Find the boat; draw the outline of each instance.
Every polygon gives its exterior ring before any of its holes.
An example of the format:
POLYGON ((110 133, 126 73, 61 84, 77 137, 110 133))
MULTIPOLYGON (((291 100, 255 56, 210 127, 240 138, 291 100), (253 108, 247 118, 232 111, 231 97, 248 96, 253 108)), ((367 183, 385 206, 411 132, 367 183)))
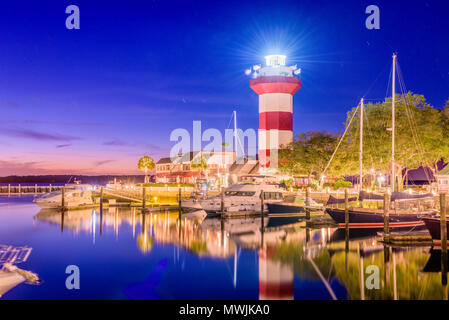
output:
MULTIPOLYGON (((75 184, 65 185, 64 203, 64 207, 68 209, 84 208, 95 205, 94 204, 90 185, 75 184)), ((39 196, 32 201, 43 209, 58 209, 62 207, 62 190, 58 190, 39 196)))
MULTIPOLYGON (((263 191, 264 198, 264 211, 266 211, 268 203, 282 202, 285 190, 276 185, 244 183, 242 184, 235 184, 224 190, 223 205, 224 212, 231 214, 242 212, 252 213, 261 212, 261 195, 263 191)), ((181 201, 181 207, 184 209, 192 209, 192 208, 205 210, 209 214, 213 214, 222 211, 222 194, 204 199, 189 198, 181 201)))
POLYGON ((31 252, 32 248, 24 246, 20 246, 4 245, 0 244, 0 298, 6 293, 21 283, 34 284, 39 284, 43 281, 39 279, 38 275, 30 271, 24 270, 17 267, 16 264, 26 262, 31 252))
MULTIPOLYGON (((381 209, 353 208, 349 208, 348 212, 349 214, 349 228, 377 228, 379 229, 384 227, 384 211, 381 209)), ((421 220, 424 213, 412 213, 408 211, 401 211, 394 211, 389 214, 389 228, 410 228, 423 227, 425 223, 421 220)), ((345 228, 345 209, 330 208, 326 208, 326 211, 338 225, 341 228, 345 228)))
MULTIPOLYGON (((441 249, 441 222, 440 218, 435 216, 436 217, 423 217, 421 218, 430 234, 432 238, 434 249, 441 249)), ((449 221, 446 221, 446 234, 449 234, 449 221)))
POLYGON ((311 212, 320 212, 324 210, 324 206, 316 202, 310 198, 306 199, 298 195, 297 194, 291 202, 286 201, 280 202, 267 203, 268 212, 271 214, 296 214, 305 213, 308 208, 311 212))
MULTIPOLYGON (((388 220, 390 228, 410 228, 423 227, 424 223, 421 217, 426 214, 431 214, 435 212, 431 209, 434 203, 434 198, 432 194, 412 194, 405 192, 400 192, 394 191, 391 196, 391 201, 388 208, 390 212, 388 220), (412 207, 414 201, 416 207, 412 207)), ((349 215, 348 228, 383 228, 384 224, 384 209, 350 208, 348 211, 349 215)), ((349 123, 344 133, 346 133, 355 115, 359 109, 360 129, 359 167, 360 173, 359 184, 360 186, 359 201, 367 200, 370 201, 381 201, 384 196, 372 193, 364 192, 361 187, 363 179, 363 139, 364 99, 362 98, 349 123)), ((391 166, 391 176, 395 177, 395 99, 396 55, 393 55, 392 88, 392 129, 391 127, 392 135, 391 166)), ((333 208, 327 206, 326 211, 338 225, 340 227, 345 227, 345 209, 333 208)), ((339 143, 324 171, 323 176, 327 169, 340 144, 339 143)), ((395 178, 391 180, 391 190, 395 190, 395 178)), ((340 142, 341 142, 345 134, 342 135, 340 142)), ((344 202, 344 200, 339 200, 339 202, 344 202)))

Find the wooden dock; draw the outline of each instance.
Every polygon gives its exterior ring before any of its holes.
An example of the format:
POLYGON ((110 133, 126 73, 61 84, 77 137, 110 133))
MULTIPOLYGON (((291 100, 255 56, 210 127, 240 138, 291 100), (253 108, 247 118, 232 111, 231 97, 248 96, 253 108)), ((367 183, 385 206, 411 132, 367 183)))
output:
POLYGON ((25 186, 20 184, 16 185, 13 185, 9 184, 6 186, 0 186, 0 195, 6 195, 10 196, 12 195, 37 194, 41 194, 48 193, 54 191, 60 190, 64 187, 62 186, 53 186, 50 184, 47 186, 40 186, 36 184, 31 186, 29 185, 25 186))
POLYGON ((427 230, 418 230, 420 231, 402 232, 390 232, 389 238, 385 239, 383 232, 377 233, 384 238, 383 242, 392 245, 420 246, 428 246, 432 245, 432 238, 427 230))

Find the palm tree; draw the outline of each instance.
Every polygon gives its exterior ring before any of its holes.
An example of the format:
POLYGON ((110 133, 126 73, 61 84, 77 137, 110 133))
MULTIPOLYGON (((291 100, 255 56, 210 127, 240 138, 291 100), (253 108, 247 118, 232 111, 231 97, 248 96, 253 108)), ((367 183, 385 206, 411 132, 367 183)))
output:
POLYGON ((200 173, 200 177, 202 175, 202 171, 205 170, 206 170, 206 177, 207 175, 207 169, 208 167, 206 159, 203 157, 202 152, 200 156, 201 157, 193 159, 191 166, 192 169, 199 169, 200 173))
POLYGON ((144 171, 145 173, 145 178, 144 183, 148 183, 148 179, 147 174, 148 170, 153 170, 155 166, 154 160, 149 156, 148 155, 144 155, 146 156, 141 157, 138 162, 138 169, 144 171))

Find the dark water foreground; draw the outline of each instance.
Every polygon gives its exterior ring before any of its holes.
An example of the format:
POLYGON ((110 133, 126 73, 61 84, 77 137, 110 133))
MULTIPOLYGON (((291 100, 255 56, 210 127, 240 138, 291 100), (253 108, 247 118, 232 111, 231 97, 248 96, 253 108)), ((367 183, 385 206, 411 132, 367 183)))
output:
MULTIPOLYGON (((344 231, 333 228, 308 229, 300 218, 265 218, 261 232, 262 222, 260 218, 237 219, 222 221, 218 219, 195 220, 179 219, 177 212, 142 215, 137 209, 107 208, 102 213, 97 210, 69 211, 64 214, 42 210, 32 203, 33 196, 0 197, 0 245, 28 246, 32 249, 27 261, 17 264, 18 268, 38 274, 43 283, 36 285, 23 282, 4 293, 1 299, 444 299, 448 288, 442 285, 440 254, 427 247, 406 247, 398 248, 384 247, 376 233, 367 231, 357 232, 351 230, 350 239, 346 245, 344 231), (66 267, 74 264, 80 269, 80 290, 67 290, 66 285, 66 267), (364 285, 375 268, 378 272, 378 288, 369 288, 364 285)), ((370 284, 376 284, 371 277, 370 284)))

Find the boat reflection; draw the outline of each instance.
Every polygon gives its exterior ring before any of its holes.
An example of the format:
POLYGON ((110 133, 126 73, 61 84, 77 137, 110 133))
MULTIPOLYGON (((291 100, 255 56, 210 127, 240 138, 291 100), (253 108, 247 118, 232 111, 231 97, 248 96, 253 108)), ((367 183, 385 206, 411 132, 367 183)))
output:
POLYGON ((233 261, 232 284, 235 289, 239 289, 239 275, 239 266, 243 251, 255 253, 258 272, 258 299, 295 299, 295 281, 312 281, 325 293, 319 298, 336 299, 390 299, 394 300, 411 299, 447 299, 447 254, 432 250, 428 247, 393 247, 384 245, 377 233, 370 230, 348 230, 333 228, 309 228, 303 218, 281 217, 245 217, 228 219, 212 218, 208 217, 204 219, 188 218, 176 212, 144 213, 135 208, 109 208, 101 211, 91 210, 70 211, 63 213, 51 211, 42 211, 36 214, 35 219, 60 226, 61 232, 72 232, 76 234, 84 232, 91 234, 93 239, 106 233, 118 236, 123 227, 132 229, 132 235, 141 253, 150 255, 154 247, 175 246, 179 257, 173 263, 180 264, 179 253, 185 250, 195 256, 219 258, 222 264, 233 261), (378 287, 371 288, 370 284, 377 284, 373 277, 373 270, 378 270, 378 287), (441 273, 441 265, 446 267, 446 272, 441 273))
POLYGON ((15 264, 26 262, 32 250, 32 248, 24 246, 0 245, 0 298, 6 293, 18 285, 24 282, 28 284, 37 285, 42 282, 38 275, 30 271, 18 268, 15 264))

